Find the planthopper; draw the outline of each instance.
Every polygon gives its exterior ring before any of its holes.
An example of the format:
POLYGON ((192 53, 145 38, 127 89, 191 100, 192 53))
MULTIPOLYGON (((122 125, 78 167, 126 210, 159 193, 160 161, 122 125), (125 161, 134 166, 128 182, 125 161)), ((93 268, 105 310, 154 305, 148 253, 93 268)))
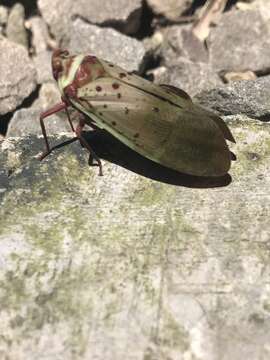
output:
POLYGON ((84 137, 82 131, 85 125, 95 128, 104 129, 129 147, 145 157, 174 170, 191 175, 221 177, 229 171, 233 156, 228 147, 226 140, 235 142, 233 135, 224 121, 217 115, 193 103, 189 95, 182 90, 170 85, 157 85, 131 72, 127 72, 123 68, 95 56, 86 54, 72 55, 66 50, 57 49, 52 54, 52 65, 53 75, 58 84, 63 101, 41 114, 40 119, 41 126, 46 146, 45 152, 41 156, 41 160, 51 152, 44 124, 44 118, 57 112, 65 110, 72 130, 76 133, 76 138, 89 150, 91 162, 96 160, 102 175, 102 165, 100 160, 84 137), (71 106, 84 115, 75 130, 70 117, 69 111, 71 106))

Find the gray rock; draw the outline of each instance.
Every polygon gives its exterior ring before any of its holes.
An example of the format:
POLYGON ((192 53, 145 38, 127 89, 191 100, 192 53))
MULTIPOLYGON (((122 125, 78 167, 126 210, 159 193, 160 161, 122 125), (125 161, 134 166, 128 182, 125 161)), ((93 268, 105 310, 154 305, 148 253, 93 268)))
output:
POLYGON ((0 5, 0 26, 5 25, 6 25, 8 18, 8 8, 4 6, 0 5))
MULTIPOLYGON (((68 46, 70 35, 71 18, 73 14, 73 0, 68 0, 63 4, 63 0, 57 0, 53 1, 47 0, 38 0, 37 4, 40 12, 43 18, 49 26, 51 32, 59 43, 61 42, 64 47, 68 46)), ((79 1, 76 1, 77 6, 79 7, 79 1)))
POLYGON ((88 24, 80 19, 76 19, 72 25, 71 39, 69 48, 71 52, 78 53, 92 53, 99 57, 103 58, 123 67, 128 70, 138 70, 146 53, 143 45, 140 41, 122 34, 111 28, 101 28, 97 26, 88 24))
MULTIPOLYGON (((6 137, 17 137, 36 134, 41 136, 42 134, 39 118, 42 110, 37 107, 33 108, 24 108, 19 110, 15 112, 9 124, 9 125, 6 137)), ((50 116, 45 122, 46 131, 48 135, 58 134, 64 132, 71 131, 70 127, 66 119, 64 113, 62 117, 55 115, 50 116)))
MULTIPOLYGON (((0 234, 1 250, 0 255, 1 313, 0 332, 2 336, 1 354, 4 359, 39 359, 45 356, 46 360, 65 359, 165 359, 236 360, 249 359, 256 360, 269 358, 270 308, 269 283, 270 270, 269 251, 269 216, 270 202, 269 191, 270 133, 268 124, 235 117, 230 125, 237 141, 233 148, 238 157, 231 170, 233 181, 229 186, 213 189, 192 189, 154 181, 104 160, 104 177, 99 177, 95 168, 88 168, 86 153, 77 142, 56 151, 41 163, 34 157, 43 150, 43 139, 32 136, 21 139, 9 139, 1 143, 0 158, 0 234)), ((57 142, 64 138, 54 137, 50 141, 57 142)))
POLYGON ((80 17, 92 24, 116 25, 121 28, 121 31, 128 34, 136 32, 139 28, 140 24, 140 18, 142 6, 142 0, 120 0, 116 1, 106 0, 91 0, 91 3, 87 0, 77 0, 76 2, 72 0, 68 0, 63 4, 63 0, 56 0, 52 2, 49 0, 38 0, 38 6, 43 17, 50 27, 51 31, 59 42, 60 41, 67 47, 71 33, 71 23, 73 18, 80 17))
POLYGON ((252 81, 237 81, 208 91, 204 91, 196 95, 195 99, 202 105, 217 111, 221 114, 245 114, 253 118, 260 119, 264 121, 270 121, 270 76, 265 76, 252 81))
POLYGON ((45 51, 37 53, 37 54, 33 56, 33 62, 35 66, 37 73, 37 83, 40 84, 51 81, 55 81, 52 74, 52 70, 51 61, 52 52, 50 51, 45 50, 45 51))
POLYGON ((25 13, 23 5, 19 3, 16 3, 12 8, 9 15, 6 29, 6 33, 7 37, 9 40, 22 45, 27 48, 28 46, 28 42, 27 33, 24 25, 25 17, 25 13))
POLYGON ((177 64, 167 68, 163 68, 164 70, 160 72, 154 72, 155 82, 162 84, 168 84, 173 85, 182 89, 187 92, 191 96, 193 96, 202 90, 214 88, 223 83, 219 77, 208 64, 204 63, 196 63, 189 61, 185 59, 179 59, 177 64))
POLYGON ((52 82, 44 83, 41 87, 39 93, 39 97, 37 105, 42 111, 46 110, 51 107, 57 103, 61 102, 61 95, 58 87, 56 82, 54 81, 52 82))
POLYGON ((119 24, 123 32, 127 34, 131 34, 136 32, 139 30, 142 6, 142 0, 119 0, 115 1, 107 0, 99 1, 101 0, 91 0, 91 7, 88 0, 80 0, 77 5, 73 7, 73 15, 74 17, 78 16, 83 18, 89 22, 93 24, 119 24))
POLYGON ((231 11, 224 14, 217 26, 213 28, 208 39, 208 45, 210 53, 210 60, 214 68, 218 71, 224 70, 229 71, 243 71, 247 70, 256 71, 262 71, 270 68, 270 28, 267 23, 263 18, 260 11, 253 10, 251 11, 231 11))
POLYGON ((177 20, 185 11, 189 9, 192 3, 192 0, 147 0, 148 5, 149 5, 155 14, 164 16, 170 20, 177 20))
POLYGON ((270 16, 270 12, 269 1, 261 0, 255 0, 250 2, 250 1, 246 3, 240 2, 239 4, 235 4, 241 9, 242 7, 245 11, 244 7, 247 10, 259 10, 265 22, 269 29, 270 29, 270 23, 269 25, 270 16))
POLYGON ((21 104, 24 99, 36 88, 36 72, 34 67, 28 56, 26 49, 22 46, 14 43, 3 38, 0 38, 0 72, 1 76, 0 81, 0 114, 4 114, 12 111, 21 104))
POLYGON ((204 44, 195 37, 192 33, 190 25, 176 25, 167 27, 163 33, 164 39, 160 53, 163 59, 162 64, 167 69, 164 71, 154 71, 155 79, 156 83, 165 83, 173 85, 182 89, 189 93, 191 96, 195 95, 198 91, 215 87, 222 83, 221 79, 209 64, 208 57, 208 53, 204 44))
POLYGON ((47 51, 48 43, 50 39, 50 38, 47 26, 45 22, 42 18, 38 16, 33 16, 35 17, 31 17, 28 21, 30 30, 31 30, 32 36, 32 47, 33 47, 36 54, 43 53, 47 51))
MULTIPOLYGON (((38 99, 34 103, 31 108, 24 108, 16 111, 10 121, 6 137, 16 137, 28 135, 33 134, 41 135, 41 130, 39 118, 41 113, 51 108, 58 103, 61 102, 61 98, 59 90, 56 83, 46 83, 41 86, 38 99)), ((45 124, 46 130, 48 135, 57 134, 64 132, 71 131, 65 112, 59 112, 59 113, 52 115, 45 120, 45 124)), ((77 117, 74 114, 73 117, 77 117)))
POLYGON ((193 35, 190 25, 174 25, 166 28, 164 32, 164 42, 161 54, 164 59, 166 65, 170 66, 174 63, 178 61, 179 57, 182 57, 194 62, 208 62, 208 53, 204 44, 193 35))

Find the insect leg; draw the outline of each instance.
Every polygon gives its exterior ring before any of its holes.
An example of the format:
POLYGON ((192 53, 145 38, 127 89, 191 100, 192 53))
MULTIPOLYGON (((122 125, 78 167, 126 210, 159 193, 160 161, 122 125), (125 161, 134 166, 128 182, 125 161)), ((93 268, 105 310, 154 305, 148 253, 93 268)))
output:
POLYGON ((67 107, 66 105, 65 110, 66 114, 70 125, 73 132, 75 132, 75 130, 71 120, 69 112, 67 107))
POLYGON ((76 126, 75 132, 78 138, 81 142, 88 150, 90 154, 89 157, 89 165, 94 165, 92 160, 96 160, 99 167, 99 175, 102 176, 103 174, 102 168, 102 164, 100 159, 96 154, 88 143, 85 139, 82 134, 82 131, 85 125, 86 124, 84 119, 81 118, 77 127, 76 126))
POLYGON ((52 147, 51 148, 50 150, 51 152, 62 147, 70 144, 80 139, 77 138, 79 137, 74 137, 70 139, 63 142, 52 147))
MULTIPOLYGON (((45 127, 44 123, 44 119, 49 116, 65 109, 67 112, 67 106, 65 102, 60 102, 62 103, 57 104, 50 109, 40 114, 40 123, 46 147, 46 149, 42 154, 40 157, 40 160, 44 159, 51 151, 49 144, 45 127)), ((69 122, 71 122, 69 116, 69 122)))

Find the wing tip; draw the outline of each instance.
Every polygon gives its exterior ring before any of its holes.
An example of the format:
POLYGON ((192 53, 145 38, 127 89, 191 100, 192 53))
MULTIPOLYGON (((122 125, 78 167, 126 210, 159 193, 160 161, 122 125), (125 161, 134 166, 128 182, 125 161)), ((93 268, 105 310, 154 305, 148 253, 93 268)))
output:
POLYGON ((231 151, 230 150, 231 159, 232 161, 236 161, 237 160, 237 156, 231 151))

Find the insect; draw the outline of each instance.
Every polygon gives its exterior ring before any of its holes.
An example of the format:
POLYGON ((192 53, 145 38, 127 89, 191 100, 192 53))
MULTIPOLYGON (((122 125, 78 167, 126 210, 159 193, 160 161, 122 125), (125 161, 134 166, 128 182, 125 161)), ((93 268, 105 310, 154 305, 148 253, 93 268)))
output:
POLYGON ((217 115, 194 104, 188 94, 178 88, 168 85, 157 85, 148 81, 109 62, 87 54, 72 55, 66 50, 57 49, 52 54, 52 65, 53 75, 58 84, 63 101, 41 114, 40 119, 41 126, 47 150, 42 154, 41 160, 51 152, 43 120, 48 116, 59 111, 65 110, 72 130, 76 133, 76 138, 89 150, 91 164, 96 160, 99 167, 100 175, 102 175, 102 163, 83 136, 82 131, 85 125, 106 130, 122 142, 140 154, 158 163, 183 173, 198 176, 221 176, 227 173, 230 167, 233 156, 228 147, 226 140, 235 142, 233 135, 223 120, 217 115), (69 114, 70 106, 74 108, 84 115, 75 130, 69 114))

